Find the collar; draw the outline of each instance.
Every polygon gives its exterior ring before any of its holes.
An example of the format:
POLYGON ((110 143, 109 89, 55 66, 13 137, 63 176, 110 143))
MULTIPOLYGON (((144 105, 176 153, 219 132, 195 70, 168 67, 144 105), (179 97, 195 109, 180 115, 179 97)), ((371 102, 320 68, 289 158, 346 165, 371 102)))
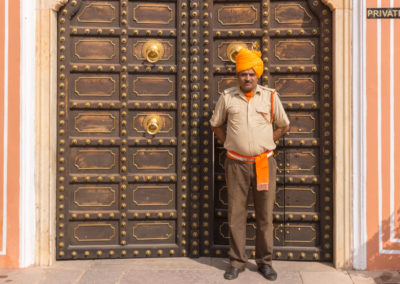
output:
MULTIPOLYGON (((237 88, 235 94, 236 95, 241 97, 247 101, 246 97, 244 93, 240 88, 240 86, 237 86, 237 88)), ((258 94, 259 96, 261 93, 261 89, 259 84, 257 84, 256 88, 255 88, 253 97, 258 94)))

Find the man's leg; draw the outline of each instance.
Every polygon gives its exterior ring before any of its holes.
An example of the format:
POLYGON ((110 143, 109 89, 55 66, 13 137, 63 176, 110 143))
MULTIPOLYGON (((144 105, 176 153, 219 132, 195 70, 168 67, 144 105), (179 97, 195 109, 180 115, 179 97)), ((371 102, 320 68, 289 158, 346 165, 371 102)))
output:
POLYGON ((256 260, 257 264, 272 264, 273 242, 273 212, 276 190, 276 162, 274 157, 269 157, 269 187, 268 191, 256 191, 256 185, 253 184, 253 192, 256 215, 256 260))
POLYGON ((253 165, 248 164, 238 161, 226 158, 225 165, 225 171, 228 195, 228 219, 230 234, 230 247, 229 256, 232 267, 233 266, 240 269, 244 269, 247 262, 247 255, 245 250, 246 236, 246 227, 247 215, 246 217, 248 191, 251 183, 253 165))

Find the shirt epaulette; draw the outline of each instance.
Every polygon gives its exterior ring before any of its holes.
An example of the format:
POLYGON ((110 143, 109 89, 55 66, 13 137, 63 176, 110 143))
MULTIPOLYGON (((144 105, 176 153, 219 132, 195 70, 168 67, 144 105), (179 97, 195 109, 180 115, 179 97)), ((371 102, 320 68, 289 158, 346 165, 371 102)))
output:
POLYGON ((272 92, 276 92, 276 90, 274 89, 259 85, 260 89, 271 92, 272 94, 272 92))
POLYGON ((223 94, 226 95, 233 95, 239 92, 238 88, 239 87, 235 86, 224 90, 223 94))

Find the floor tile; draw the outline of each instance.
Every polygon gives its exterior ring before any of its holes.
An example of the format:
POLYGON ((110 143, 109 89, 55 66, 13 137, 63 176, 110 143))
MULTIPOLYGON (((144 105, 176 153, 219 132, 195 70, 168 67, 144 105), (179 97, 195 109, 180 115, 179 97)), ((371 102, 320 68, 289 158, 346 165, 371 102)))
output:
POLYGON ((120 280, 125 273, 125 272, 118 269, 93 269, 86 271, 80 278, 78 284, 112 284, 119 283, 120 280))
POLYGON ((80 270, 64 269, 63 270, 57 269, 50 269, 46 271, 46 273, 44 279, 40 281, 40 284, 69 284, 74 283, 79 280, 80 276, 84 273, 84 270, 80 270))
POLYGON ((345 271, 325 272, 303 272, 303 271, 299 273, 304 284, 314 284, 318 283, 329 284, 353 284, 353 280, 352 282, 350 275, 345 271))
POLYGON ((349 274, 353 280, 355 284, 368 284, 372 283, 381 284, 396 284, 400 283, 400 273, 397 271, 349 271, 349 274))
POLYGON ((0 271, 0 283, 9 283, 13 284, 17 283, 26 284, 39 284, 45 277, 46 272, 42 269, 32 268, 24 268, 26 269, 4 270, 0 271))

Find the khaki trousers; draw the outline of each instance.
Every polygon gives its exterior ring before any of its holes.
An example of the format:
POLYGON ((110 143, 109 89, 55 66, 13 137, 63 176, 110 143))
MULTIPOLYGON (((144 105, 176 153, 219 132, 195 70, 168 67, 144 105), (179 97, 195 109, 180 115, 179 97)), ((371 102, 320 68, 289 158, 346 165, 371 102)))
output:
POLYGON ((252 187, 256 217, 256 264, 272 264, 273 242, 273 210, 275 198, 276 186, 276 161, 274 157, 269 157, 269 191, 256 191, 256 173, 255 164, 250 164, 228 158, 225 161, 225 172, 228 191, 228 219, 230 234, 230 250, 228 254, 230 259, 231 265, 241 269, 245 268, 248 257, 245 250, 246 240, 247 203, 249 191, 252 187))

